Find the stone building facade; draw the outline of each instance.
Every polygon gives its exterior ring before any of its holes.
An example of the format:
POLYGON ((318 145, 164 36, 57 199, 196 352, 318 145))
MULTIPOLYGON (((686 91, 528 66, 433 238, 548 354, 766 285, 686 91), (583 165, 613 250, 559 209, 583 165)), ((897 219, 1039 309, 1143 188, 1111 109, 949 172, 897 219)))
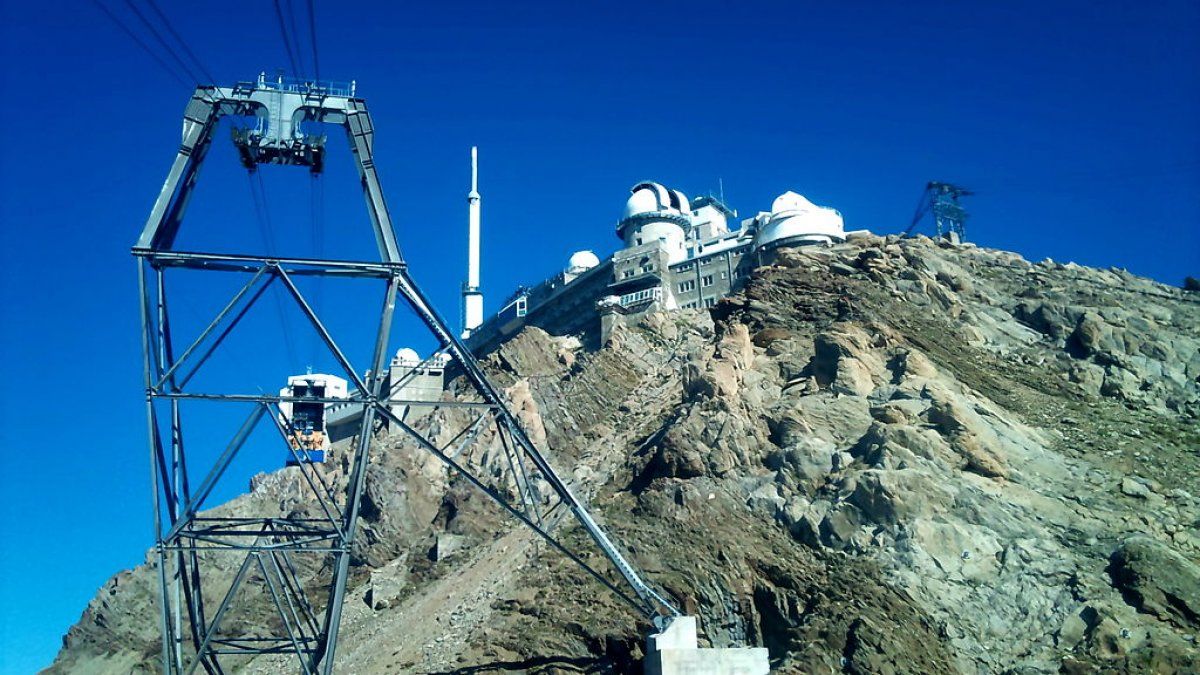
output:
POLYGON ((719 299, 739 290, 752 269, 768 261, 772 251, 781 246, 828 245, 845 239, 842 215, 831 208, 816 206, 798 194, 788 191, 775 200, 771 210, 742 221, 736 230, 729 227, 736 213, 715 197, 705 196, 690 200, 682 193, 651 181, 634 185, 616 232, 625 246, 603 261, 587 250, 575 254, 564 271, 532 287, 518 289, 500 311, 487 319, 468 336, 468 345, 477 353, 486 353, 527 325, 537 326, 555 335, 580 334, 603 342, 614 325, 652 311, 712 307, 719 299))

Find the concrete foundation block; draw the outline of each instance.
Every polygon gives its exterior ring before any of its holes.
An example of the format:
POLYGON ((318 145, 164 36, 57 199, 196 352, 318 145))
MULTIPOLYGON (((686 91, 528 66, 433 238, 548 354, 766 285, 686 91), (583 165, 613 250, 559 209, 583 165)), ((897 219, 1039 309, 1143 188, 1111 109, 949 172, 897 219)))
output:
POLYGON ((446 533, 437 535, 434 547, 432 553, 432 559, 436 561, 442 561, 449 557, 461 549, 466 539, 460 535, 446 533))
POLYGON ((768 650, 764 648, 698 648, 696 616, 676 617, 661 633, 652 634, 647 641, 647 654, 643 663, 645 675, 766 675, 769 671, 768 650))

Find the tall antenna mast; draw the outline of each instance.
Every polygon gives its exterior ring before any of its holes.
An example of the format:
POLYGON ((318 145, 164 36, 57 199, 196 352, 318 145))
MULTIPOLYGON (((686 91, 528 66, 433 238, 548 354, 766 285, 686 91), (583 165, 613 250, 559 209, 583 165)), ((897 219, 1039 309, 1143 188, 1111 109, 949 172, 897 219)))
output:
POLYGON ((468 197, 469 213, 468 224, 469 228, 468 239, 468 278, 462 289, 463 299, 463 314, 462 337, 466 338, 483 323, 483 298, 480 289, 480 205, 481 199, 478 189, 478 156, 477 147, 473 146, 471 150, 471 187, 468 197))

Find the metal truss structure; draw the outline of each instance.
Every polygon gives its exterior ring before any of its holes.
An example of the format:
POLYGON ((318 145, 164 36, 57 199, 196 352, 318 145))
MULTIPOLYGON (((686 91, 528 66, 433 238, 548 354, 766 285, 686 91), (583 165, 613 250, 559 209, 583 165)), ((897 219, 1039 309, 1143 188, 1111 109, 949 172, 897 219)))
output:
POLYGON ((959 203, 960 197, 974 195, 973 191, 948 183, 930 180, 925 189, 911 223, 901 236, 909 236, 927 215, 932 213, 937 237, 953 234, 965 241, 965 223, 969 215, 965 208, 959 203))
POLYGON ((160 597, 163 673, 219 673, 261 654, 295 654, 301 673, 331 673, 368 467, 382 422, 436 456, 660 627, 679 612, 643 581, 533 443, 474 358, 413 281, 398 246, 373 159, 373 125, 364 101, 349 88, 259 79, 229 88, 197 87, 185 111, 181 147, 133 252, 138 264, 149 446, 154 485, 155 561, 160 597), (349 261, 181 251, 174 245, 218 120, 226 116, 256 119, 257 127, 240 129, 233 137, 243 163, 305 166, 316 172, 325 160, 324 138, 303 134, 300 124, 311 121, 344 127, 358 170, 379 253, 379 261, 349 261), (309 399, 228 391, 197 391, 189 384, 270 286, 281 286, 307 320, 355 389, 349 404, 362 408, 356 441, 350 444, 344 473, 333 477, 320 466, 301 459, 288 441, 295 433, 279 404, 309 399), (266 508, 257 515, 216 515, 205 501, 262 420, 275 427, 283 447, 291 452, 312 509, 292 514, 266 508), (397 400, 383 382, 396 304, 408 305, 457 367, 472 399, 441 403, 397 400), (352 364, 296 282, 301 277, 372 279, 382 293, 382 306, 369 364, 352 364), (238 276, 245 281, 207 325, 178 352, 169 314, 170 278, 179 269, 238 276), (185 402, 206 401, 248 409, 244 422, 222 450, 200 453, 185 445, 185 402), (400 406, 447 406, 472 409, 479 417, 444 447, 392 412, 400 406), (613 566, 612 580, 551 534, 554 528, 536 507, 546 487, 557 501, 542 505, 574 518, 613 566), (494 426, 511 468, 502 485, 476 476, 457 459, 485 423, 494 426), (202 470, 188 453, 217 458, 202 470), (239 618, 257 612, 253 631, 239 618), (235 561, 217 569, 219 554, 235 561))

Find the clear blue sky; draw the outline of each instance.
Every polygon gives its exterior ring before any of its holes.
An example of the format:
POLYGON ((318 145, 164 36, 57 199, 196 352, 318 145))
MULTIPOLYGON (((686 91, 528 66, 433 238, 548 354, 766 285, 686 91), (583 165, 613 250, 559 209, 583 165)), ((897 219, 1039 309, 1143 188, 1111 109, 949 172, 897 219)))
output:
MULTIPOLYGON (((402 245, 420 282, 455 323, 464 261, 468 147, 480 145, 484 215, 484 285, 490 312, 517 283, 537 281, 559 269, 573 249, 613 250, 613 226, 631 184, 649 177, 694 194, 723 188, 731 206, 751 215, 788 188, 843 211, 849 227, 894 233, 907 225, 924 182, 938 178, 971 186, 969 235, 980 244, 1099 266, 1115 265, 1174 284, 1200 269, 1200 10, 1191 0, 1135 3, 1086 1, 990 3, 549 3, 318 3, 320 68, 325 78, 356 79, 377 120, 377 160, 402 245)), ((0 474, 0 673, 23 673, 49 663, 63 634, 106 578, 141 561, 151 541, 133 264, 128 254, 179 142, 180 117, 190 89, 171 78, 90 3, 0 2, 0 70, 10 127, 0 140, 1 275, 0 380, 6 383, 0 474)), ((287 65, 271 2, 159 3, 222 84, 287 65)), ((259 241, 247 181, 225 139, 219 138, 205 168, 188 242, 259 241)), ((325 252, 351 254, 371 242, 346 158, 338 156, 326 178, 325 252)), ((306 177, 264 170, 277 240, 310 241, 310 187, 306 177)), ((242 374, 258 386, 274 389, 289 371, 332 366, 311 354, 311 338, 297 334, 289 347, 269 350, 242 374)), ((277 456, 260 452, 222 496, 243 490, 245 476, 278 465, 277 456)), ((121 1, 103 0, 130 23, 135 21, 121 1)))

